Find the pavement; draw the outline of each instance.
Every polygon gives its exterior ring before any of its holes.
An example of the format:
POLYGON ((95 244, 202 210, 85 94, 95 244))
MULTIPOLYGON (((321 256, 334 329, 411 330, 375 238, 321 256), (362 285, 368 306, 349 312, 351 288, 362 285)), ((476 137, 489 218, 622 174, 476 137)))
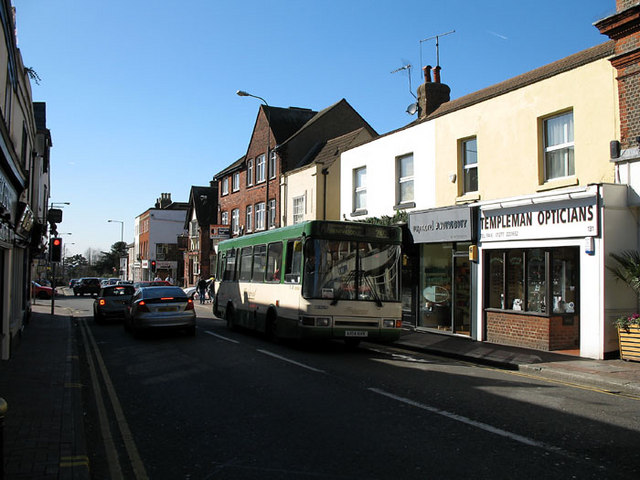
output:
MULTIPOLYGON (((4 419, 3 446, 0 450, 0 458, 4 454, 4 479, 90 479, 90 469, 83 424, 82 385, 80 378, 74 319, 58 306, 55 315, 50 315, 50 302, 39 300, 32 308, 32 315, 22 334, 20 343, 9 360, 0 362, 0 398, 6 400, 8 408, 4 419)), ((519 371, 530 375, 592 389, 640 397, 640 363, 618 360, 590 360, 573 356, 474 341, 467 338, 407 330, 394 345, 417 351, 500 368, 519 371)))

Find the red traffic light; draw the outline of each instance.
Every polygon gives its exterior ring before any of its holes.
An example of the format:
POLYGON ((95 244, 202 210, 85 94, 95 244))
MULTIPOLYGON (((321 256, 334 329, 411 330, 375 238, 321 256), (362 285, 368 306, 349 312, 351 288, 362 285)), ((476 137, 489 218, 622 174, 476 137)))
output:
POLYGON ((60 246, 62 242, 63 241, 59 238, 54 238, 53 241, 53 246, 60 246))

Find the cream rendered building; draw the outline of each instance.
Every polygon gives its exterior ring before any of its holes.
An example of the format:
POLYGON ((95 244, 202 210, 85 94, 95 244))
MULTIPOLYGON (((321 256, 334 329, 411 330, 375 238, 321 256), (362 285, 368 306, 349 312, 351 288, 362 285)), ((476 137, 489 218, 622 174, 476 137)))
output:
POLYGON ((411 293, 404 291, 405 320, 421 330, 543 350, 558 350, 598 359, 617 350, 617 337, 610 321, 635 302, 631 293, 617 287, 606 268, 609 253, 637 246, 637 223, 627 200, 627 186, 617 184, 610 156, 610 142, 620 139, 616 72, 609 61, 615 47, 611 41, 453 101, 448 101, 449 88, 439 82, 439 66, 434 71, 436 80, 431 83, 430 70, 425 71, 425 84, 419 88, 419 119, 406 127, 346 152, 342 158, 341 217, 345 218, 390 215, 402 207, 409 211, 409 233, 414 246, 405 254, 405 278, 411 278, 411 293), (401 199, 407 181, 411 182, 412 202, 401 199), (408 171, 402 161, 410 153, 412 160, 408 171))
POLYGON ((341 155, 347 149, 352 148, 372 139, 374 135, 371 131, 365 128, 360 128, 354 131, 327 141, 317 148, 315 153, 302 161, 303 165, 289 171, 282 175, 281 184, 281 198, 285 200, 282 209, 281 226, 291 225, 308 220, 340 220, 341 155))

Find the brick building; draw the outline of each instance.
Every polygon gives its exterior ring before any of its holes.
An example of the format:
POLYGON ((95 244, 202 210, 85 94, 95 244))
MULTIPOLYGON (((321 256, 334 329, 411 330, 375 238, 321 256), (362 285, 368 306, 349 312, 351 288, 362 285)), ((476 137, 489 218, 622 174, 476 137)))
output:
POLYGON ((218 223, 230 226, 232 236, 282 226, 282 210, 283 200, 280 185, 281 175, 304 164, 307 159, 311 159, 327 141, 358 129, 365 128, 375 134, 373 130, 346 100, 342 100, 319 112, 301 108, 283 108, 261 105, 257 117, 246 154, 213 177, 218 186, 218 223), (271 158, 266 162, 268 150, 271 158))

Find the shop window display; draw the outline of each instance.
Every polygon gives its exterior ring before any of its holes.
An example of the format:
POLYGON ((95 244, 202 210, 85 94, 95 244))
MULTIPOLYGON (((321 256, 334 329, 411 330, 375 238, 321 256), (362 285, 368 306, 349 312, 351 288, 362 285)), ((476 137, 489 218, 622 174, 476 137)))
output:
POLYGON ((576 313, 578 309, 578 300, 577 283, 579 279, 579 249, 575 247, 561 247, 563 248, 498 250, 488 252, 486 256, 487 265, 487 307, 493 309, 520 311, 542 314, 567 314, 576 313))

